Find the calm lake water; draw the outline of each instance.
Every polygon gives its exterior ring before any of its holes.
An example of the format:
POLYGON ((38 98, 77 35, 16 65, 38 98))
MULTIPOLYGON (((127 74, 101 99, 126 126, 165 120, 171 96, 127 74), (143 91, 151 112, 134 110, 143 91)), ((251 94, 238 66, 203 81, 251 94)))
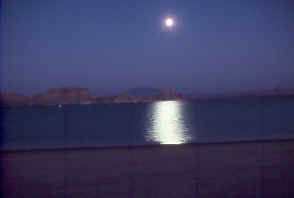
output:
POLYGON ((179 144, 199 142, 215 142, 249 140, 282 139, 289 139, 294 138, 294 99, 289 97, 279 98, 261 98, 222 100, 190 101, 166 101, 150 103, 124 104, 67 105, 61 107, 57 105, 45 107, 1 108, 1 149, 6 150, 31 149, 68 148, 132 145, 169 144, 179 144))

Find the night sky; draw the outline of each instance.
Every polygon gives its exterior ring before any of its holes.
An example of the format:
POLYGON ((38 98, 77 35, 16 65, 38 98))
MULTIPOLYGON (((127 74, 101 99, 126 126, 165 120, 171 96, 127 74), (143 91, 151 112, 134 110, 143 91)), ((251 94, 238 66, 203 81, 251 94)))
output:
POLYGON ((275 87, 286 88, 294 88, 294 4, 289 1, 257 1, 233 0, 221 1, 193 0, 189 1, 131 0, 49 0, 2 0, 1 21, 2 46, 1 65, 1 91, 19 92, 29 95, 43 91, 50 87, 59 87, 66 86, 85 87, 98 94, 107 94, 114 93, 137 87, 170 88, 175 88, 186 93, 193 92, 209 93, 214 92, 236 92, 249 90, 270 89, 275 87), (163 21, 168 15, 175 19, 176 25, 169 30, 163 27, 163 21))

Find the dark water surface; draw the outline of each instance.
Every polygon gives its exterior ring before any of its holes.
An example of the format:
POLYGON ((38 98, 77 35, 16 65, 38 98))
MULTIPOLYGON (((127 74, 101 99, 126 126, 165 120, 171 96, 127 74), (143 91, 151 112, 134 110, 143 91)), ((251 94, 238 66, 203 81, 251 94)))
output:
POLYGON ((60 106, 9 108, 1 109, 1 128, 2 150, 37 149, 95 147, 130 145, 175 144, 202 142, 213 142, 272 139, 289 139, 294 138, 294 99, 289 97, 279 98, 248 98, 225 100, 187 101, 166 101, 150 103, 122 104, 65 105, 60 106))

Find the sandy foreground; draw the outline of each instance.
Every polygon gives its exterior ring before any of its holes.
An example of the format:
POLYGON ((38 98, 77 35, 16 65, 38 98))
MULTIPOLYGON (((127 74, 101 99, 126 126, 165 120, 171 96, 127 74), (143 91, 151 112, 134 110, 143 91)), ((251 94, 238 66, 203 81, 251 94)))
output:
POLYGON ((65 197, 73 198, 78 197, 106 197, 115 198, 124 197, 129 198, 178 197, 182 198, 211 197, 294 197, 294 140, 286 141, 266 141, 207 144, 179 145, 168 146, 92 149, 40 151, 20 152, 8 152, 2 153, 1 160, 1 188, 2 197, 7 197, 11 198, 18 197, 38 198, 65 197))

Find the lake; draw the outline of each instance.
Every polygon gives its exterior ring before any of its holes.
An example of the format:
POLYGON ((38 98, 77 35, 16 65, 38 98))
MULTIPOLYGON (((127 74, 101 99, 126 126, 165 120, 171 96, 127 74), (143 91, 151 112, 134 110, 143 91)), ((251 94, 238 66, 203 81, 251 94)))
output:
POLYGON ((290 97, 240 98, 221 100, 179 101, 164 101, 149 103, 123 104, 102 104, 80 105, 55 105, 44 107, 33 107, 1 108, 1 150, 22 150, 68 148, 78 148, 101 147, 168 144, 202 143, 215 142, 280 139, 289 139, 294 138, 294 99, 290 97))

